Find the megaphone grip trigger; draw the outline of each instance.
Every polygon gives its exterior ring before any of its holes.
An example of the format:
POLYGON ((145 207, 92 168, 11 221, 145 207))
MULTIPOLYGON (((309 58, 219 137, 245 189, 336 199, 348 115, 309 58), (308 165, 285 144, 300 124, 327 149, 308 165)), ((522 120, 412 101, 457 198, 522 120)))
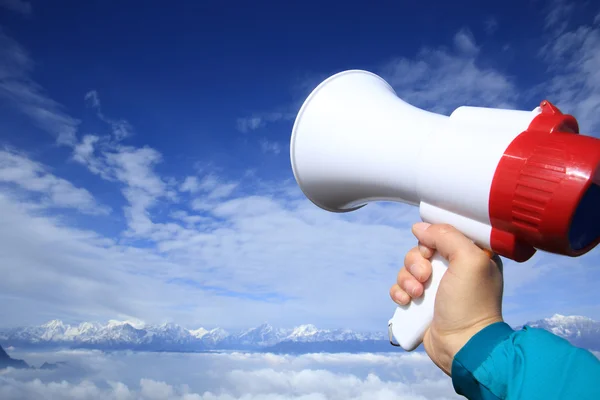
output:
MULTIPOLYGON (((448 268, 448 261, 441 256, 439 252, 435 252, 431 258, 432 273, 429 279, 424 285, 424 291, 422 296, 416 299, 412 299, 408 305, 398 306, 388 324, 391 345, 400 347, 406 351, 413 351, 422 343, 424 335, 433 320, 435 301, 438 289, 442 279, 448 268)), ((487 249, 482 249, 490 258, 494 258, 494 253, 487 249)))
POLYGON ((424 285, 423 295, 416 299, 412 299, 410 303, 406 305, 402 305, 397 307, 393 316, 388 323, 391 336, 395 339, 397 345, 407 351, 413 351, 421 344, 425 333, 432 321, 433 317, 436 294, 442 278, 448 267, 448 261, 441 256, 437 251, 431 258, 432 273, 429 279, 424 285))

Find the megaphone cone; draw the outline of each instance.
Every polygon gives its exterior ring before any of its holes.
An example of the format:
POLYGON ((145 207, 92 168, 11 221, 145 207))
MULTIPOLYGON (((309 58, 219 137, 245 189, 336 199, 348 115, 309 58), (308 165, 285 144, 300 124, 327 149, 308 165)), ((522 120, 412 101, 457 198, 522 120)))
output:
POLYGON ((322 82, 310 95, 300 109, 293 128, 291 142, 291 158, 294 175, 301 189, 310 200, 323 209, 334 212, 345 212, 357 209, 371 201, 399 201, 411 204, 418 204, 417 185, 417 170, 421 150, 436 128, 445 122, 448 117, 418 109, 397 97, 395 92, 383 79, 367 71, 349 70, 335 75, 322 82))

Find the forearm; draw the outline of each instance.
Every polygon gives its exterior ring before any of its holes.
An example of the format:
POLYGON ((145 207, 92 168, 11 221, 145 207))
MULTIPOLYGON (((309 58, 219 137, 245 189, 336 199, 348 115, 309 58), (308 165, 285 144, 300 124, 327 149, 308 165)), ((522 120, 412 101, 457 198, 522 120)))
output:
POLYGON ((504 323, 497 323, 489 326, 478 333, 455 355, 452 367, 452 378, 456 392, 470 399, 568 399, 572 398, 583 399, 600 399, 600 361, 588 351, 573 346, 567 341, 544 330, 525 327, 521 330, 515 331, 504 323))

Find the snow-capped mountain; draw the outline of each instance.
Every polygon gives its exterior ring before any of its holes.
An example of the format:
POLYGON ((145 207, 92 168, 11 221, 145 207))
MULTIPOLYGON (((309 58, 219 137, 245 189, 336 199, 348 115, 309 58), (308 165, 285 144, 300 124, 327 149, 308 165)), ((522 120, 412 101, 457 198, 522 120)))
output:
POLYGON ((565 316, 556 314, 549 318, 537 321, 531 322, 528 325, 535 328, 542 328, 568 340, 575 345, 581 347, 593 350, 600 351, 600 321, 595 321, 589 318, 582 316, 565 316))
POLYGON ((221 328, 207 329, 201 327, 196 329, 186 329, 176 324, 170 323, 159 325, 146 325, 129 321, 110 321, 104 325, 93 322, 85 322, 78 325, 70 325, 58 320, 53 320, 40 326, 26 327, 0 331, 0 343, 15 346, 51 346, 111 349, 164 350, 179 351, 194 351, 228 349, 262 349, 271 347, 284 342, 316 342, 384 340, 383 333, 364 333, 347 330, 323 330, 311 325, 304 325, 291 329, 279 329, 265 323, 259 326, 239 332, 231 333, 221 328))
POLYGON ((286 330, 273 328, 270 324, 265 323, 257 327, 249 329, 238 334, 229 336, 228 341, 234 344, 239 344, 243 346, 251 346, 256 345, 260 347, 265 347, 274 345, 286 339, 288 333, 286 330))
POLYGON ((204 328, 197 328, 199 329, 191 330, 189 332, 194 338, 199 339, 200 339, 209 333, 210 331, 204 328))
MULTIPOLYGON (((359 332, 341 329, 327 330, 308 324, 289 329, 276 328, 266 323, 256 327, 238 332, 231 333, 221 328, 209 329, 202 328, 188 329, 176 324, 148 325, 134 321, 118 321, 112 320, 105 324, 86 322, 76 325, 70 325, 58 320, 54 320, 39 326, 0 330, 0 345, 25 347, 36 346, 51 347, 92 348, 106 350, 117 350, 124 349, 154 351, 199 351, 222 350, 257 350, 285 352, 334 351, 392 351, 387 339, 387 332, 359 332)), ((586 317, 555 315, 549 318, 528 323, 527 325, 545 329, 569 340, 575 345, 593 350, 600 350, 600 323, 586 317)))

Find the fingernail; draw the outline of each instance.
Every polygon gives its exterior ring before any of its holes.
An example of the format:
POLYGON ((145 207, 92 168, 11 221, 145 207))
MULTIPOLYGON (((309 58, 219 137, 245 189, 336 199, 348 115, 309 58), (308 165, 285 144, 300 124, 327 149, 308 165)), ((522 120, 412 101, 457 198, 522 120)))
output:
POLYGON ((430 258, 432 255, 432 250, 429 248, 423 245, 419 244, 418 247, 419 251, 422 256, 426 258, 430 258))
POLYGON ((412 297, 416 297, 418 294, 418 290, 419 290, 417 285, 413 285, 411 291, 410 289, 411 295, 412 297))
POLYGON ((394 298, 396 301, 397 302, 401 304, 406 304, 408 301, 409 300, 407 295, 401 291, 396 291, 394 294, 394 298))
POLYGON ((410 294, 410 296, 414 298, 419 296, 420 294, 420 289, 419 284, 415 281, 407 281, 402 288, 405 292, 410 294))
POLYGON ((416 264, 412 264, 414 265, 409 266, 409 271, 413 276, 419 280, 420 280, 422 270, 420 265, 416 264))
POLYGON ((415 231, 423 231, 427 229, 431 224, 423 222, 419 222, 421 223, 416 223, 413 227, 415 231))

